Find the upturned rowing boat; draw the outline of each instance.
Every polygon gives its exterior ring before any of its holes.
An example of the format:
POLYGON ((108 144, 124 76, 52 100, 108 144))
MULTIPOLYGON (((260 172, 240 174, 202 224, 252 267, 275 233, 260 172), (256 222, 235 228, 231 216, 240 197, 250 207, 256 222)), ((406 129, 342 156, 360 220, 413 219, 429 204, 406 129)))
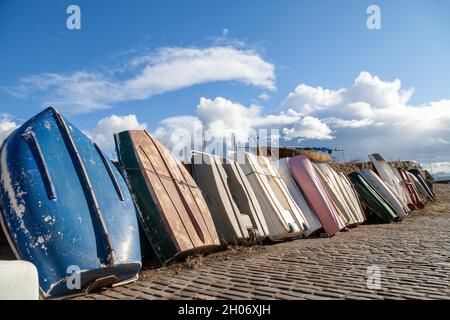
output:
POLYGON ((0 194, 1 222, 10 244, 18 259, 32 262, 38 270, 41 293, 44 297, 50 297, 74 294, 92 290, 98 287, 114 285, 135 280, 141 267, 141 257, 136 213, 130 194, 122 177, 114 166, 105 156, 96 144, 92 143, 81 131, 63 117, 54 108, 48 108, 26 122, 12 133, 4 142, 0 151, 0 194))
POLYGON ((222 159, 213 155, 193 150, 191 162, 192 173, 195 180, 202 192, 210 210, 213 219, 220 239, 222 243, 227 245, 233 243, 254 243, 265 239, 269 233, 264 216, 254 193, 246 176, 240 167, 235 161, 228 159, 222 159))
POLYGON ((422 200, 420 198, 418 194, 416 194, 415 189, 412 185, 412 183, 409 179, 408 177, 403 170, 403 169, 399 168, 395 168, 397 175, 397 176, 401 182, 402 186, 407 193, 413 204, 417 209, 422 209, 424 208, 424 204, 422 200))
POLYGON ((414 186, 416 191, 424 201, 431 200, 431 198, 430 196, 423 186, 419 181, 415 175, 408 171, 406 171, 406 173, 412 182, 414 186))
POLYGON ((362 205, 359 197, 357 193, 349 179, 343 172, 339 172, 341 173, 338 173, 341 178, 341 180, 343 183, 344 188, 348 194, 353 199, 352 203, 355 208, 353 212, 357 212, 358 217, 364 222, 368 219, 367 218, 362 207, 362 205))
POLYGON ((404 219, 409 211, 410 210, 406 207, 404 205, 397 196, 384 181, 370 169, 362 169, 360 172, 361 176, 370 184, 372 188, 376 190, 383 198, 392 208, 400 219, 404 219))
POLYGON ((365 221, 365 217, 361 211, 360 213, 357 203, 358 199, 352 196, 354 195, 344 188, 344 184, 340 176, 326 163, 313 164, 316 170, 331 197, 343 221, 346 221, 346 226, 352 227, 362 223, 365 221))
POLYGON ((383 181, 389 185, 391 189, 395 192, 400 199, 410 210, 415 208, 400 184, 400 182, 396 176, 392 167, 378 154, 373 154, 368 156, 369 157, 377 173, 383 181))
POLYGON ((191 253, 201 253, 215 250, 220 244, 216 230, 206 203, 200 190, 195 182, 181 163, 176 157, 145 130, 130 130, 115 135, 116 146, 120 165, 135 201, 140 222, 147 237, 161 263, 165 264, 174 259, 184 257, 191 253))
POLYGON ((309 225, 309 229, 305 232, 305 236, 309 236, 314 235, 323 230, 322 225, 313 210, 297 185, 291 174, 289 165, 287 157, 276 161, 274 166, 278 168, 278 172, 282 178, 294 200, 303 213, 309 225))
POLYGON ((31 263, 26 261, 22 261, 0 261, 0 300, 39 300, 39 288, 38 273, 36 267, 31 263))
POLYGON ((398 216, 395 212, 379 193, 375 190, 361 174, 357 172, 354 172, 349 175, 349 177, 358 193, 360 197, 365 203, 371 211, 379 217, 385 222, 390 223, 397 219, 398 216))
POLYGON ((425 179, 422 175, 419 170, 415 169, 412 169, 408 171, 411 172, 417 179, 421 184, 426 191, 430 198, 434 200, 435 198, 434 192, 433 192, 431 188, 428 184, 425 179))
POLYGON ((273 168, 268 158, 254 155, 250 153, 246 152, 244 156, 245 160, 240 166, 246 175, 262 209, 269 231, 269 238, 274 241, 302 236, 309 227, 306 220, 287 189, 278 173, 273 168))
POLYGON ((305 156, 298 156, 287 159, 292 176, 304 195, 308 199, 309 203, 321 222, 322 225, 326 233, 330 236, 334 235, 345 227, 345 224, 340 217, 335 207, 331 198, 321 180, 316 173, 310 160, 305 156))

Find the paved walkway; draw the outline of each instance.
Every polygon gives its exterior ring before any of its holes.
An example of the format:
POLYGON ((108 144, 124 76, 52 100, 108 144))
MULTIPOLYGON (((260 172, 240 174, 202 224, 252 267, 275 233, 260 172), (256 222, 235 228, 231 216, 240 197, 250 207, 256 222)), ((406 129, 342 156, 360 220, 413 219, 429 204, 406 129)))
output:
POLYGON ((143 271, 140 279, 136 283, 103 291, 76 299, 339 299, 409 299, 450 299, 450 185, 436 186, 439 201, 435 204, 428 205, 426 209, 415 213, 402 223, 386 225, 364 225, 330 239, 323 238, 298 240, 261 247, 231 250, 162 269, 143 271), (381 268, 380 289, 368 289, 368 266, 381 268))

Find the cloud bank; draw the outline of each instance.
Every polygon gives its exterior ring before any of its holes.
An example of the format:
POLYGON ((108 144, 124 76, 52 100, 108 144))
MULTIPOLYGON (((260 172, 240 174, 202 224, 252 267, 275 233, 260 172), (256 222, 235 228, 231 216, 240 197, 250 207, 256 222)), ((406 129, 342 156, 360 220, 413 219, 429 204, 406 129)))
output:
POLYGON ((348 156, 365 158, 366 154, 373 152, 380 152, 391 158, 413 159, 421 161, 435 161, 446 160, 450 158, 450 100, 435 101, 419 105, 410 104, 414 89, 402 89, 400 80, 385 81, 367 72, 361 72, 351 87, 334 90, 308 86, 304 84, 299 85, 288 96, 282 104, 280 110, 293 110, 302 114, 319 118, 331 128, 336 138, 327 145, 336 145, 344 148, 348 156))
POLYGON ((297 139, 302 140, 321 140, 332 139, 331 130, 326 123, 312 116, 304 116, 300 113, 290 109, 276 113, 264 114, 262 107, 255 105, 245 106, 239 103, 220 97, 213 99, 202 97, 199 102, 196 109, 196 116, 177 116, 164 119, 154 133, 156 137, 177 154, 181 153, 182 149, 186 146, 191 147, 193 141, 199 142, 203 140, 209 141, 217 138, 228 139, 229 144, 233 135, 236 142, 243 143, 252 142, 258 135, 258 129, 267 130, 270 135, 270 130, 276 130, 275 136, 268 139, 279 138, 279 132, 285 140, 297 139))
POLYGON ((134 57, 125 62, 122 66, 101 72, 96 72, 81 70, 68 74, 47 73, 29 76, 21 79, 17 85, 5 89, 10 93, 20 98, 39 97, 43 106, 57 106, 60 110, 70 113, 85 113, 100 109, 104 109, 121 102, 136 100, 145 100, 155 95, 200 84, 221 81, 234 81, 268 90, 275 90, 275 70, 274 65, 266 61, 253 50, 235 48, 231 46, 216 46, 205 48, 187 48, 173 47, 161 48, 153 52, 134 57))
MULTIPOLYGON (((247 106, 219 97, 213 99, 201 98, 196 110, 196 116, 187 118, 182 116, 171 117, 161 122, 159 127, 155 132, 158 138, 171 147, 183 140, 174 131, 194 124, 213 136, 228 136, 234 133, 238 141, 247 141, 252 130, 260 128, 280 130, 281 144, 312 146, 339 147, 344 148, 346 158, 357 158, 367 160, 367 154, 379 152, 389 159, 408 159, 420 162, 446 162, 450 157, 450 100, 434 101, 420 105, 414 105, 410 103, 414 88, 402 89, 401 80, 385 81, 367 72, 361 72, 356 78, 352 86, 335 90, 301 84, 294 89, 279 106, 276 113, 264 114, 262 108, 255 105, 247 106)), ((192 128, 188 131, 198 134, 198 130, 192 128)))
MULTIPOLYGON (((332 89, 299 84, 280 104, 276 112, 266 114, 263 108, 255 104, 247 105, 221 97, 200 99, 193 115, 178 115, 160 121, 159 126, 153 130, 154 135, 170 148, 189 144, 186 137, 202 140, 202 135, 230 137, 233 133, 237 141, 246 142, 256 129, 277 129, 282 144, 309 146, 342 147, 346 158, 357 158, 367 160, 367 153, 380 152, 386 159, 407 159, 425 163, 447 163, 450 158, 450 100, 433 101, 417 105, 411 103, 415 88, 402 88, 401 80, 386 81, 363 70, 356 78, 353 84, 347 88, 332 89)), ((201 83, 217 81, 234 81, 263 88, 264 92, 275 89, 274 66, 264 60, 253 51, 224 46, 202 49, 166 48, 128 60, 119 73, 96 73, 81 71, 68 75, 47 74, 24 78, 16 89, 15 94, 29 94, 34 90, 47 92, 52 87, 54 101, 60 101, 67 109, 74 108, 84 113, 122 101, 144 99, 153 95, 201 83)), ((105 149, 113 149, 112 133, 128 129, 145 129, 147 125, 139 121, 135 115, 121 116, 112 115, 99 121, 97 126, 87 133, 105 149)), ((0 115, 0 140, 5 138, 17 125, 8 115, 0 115)), ((269 95, 259 98, 265 100, 269 95)))

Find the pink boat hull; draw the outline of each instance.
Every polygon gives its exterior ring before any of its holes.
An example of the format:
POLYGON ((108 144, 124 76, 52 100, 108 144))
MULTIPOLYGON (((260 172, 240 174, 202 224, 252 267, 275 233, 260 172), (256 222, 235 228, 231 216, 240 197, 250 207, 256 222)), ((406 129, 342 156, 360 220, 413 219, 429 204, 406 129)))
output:
POLYGON ((300 187, 303 193, 308 200, 309 203, 321 222, 325 232, 332 236, 334 235, 345 227, 345 225, 339 216, 329 194, 323 185, 320 179, 316 174, 313 166, 309 159, 305 156, 296 156, 288 160, 291 173, 298 186, 300 187))

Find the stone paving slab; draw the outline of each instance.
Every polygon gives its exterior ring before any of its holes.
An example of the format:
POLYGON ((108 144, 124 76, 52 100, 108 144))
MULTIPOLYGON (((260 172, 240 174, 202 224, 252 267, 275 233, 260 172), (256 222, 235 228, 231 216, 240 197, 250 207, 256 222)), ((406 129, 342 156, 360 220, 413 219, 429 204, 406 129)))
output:
POLYGON ((450 185, 436 186, 438 201, 427 206, 425 210, 415 212, 403 222, 386 225, 364 225, 330 238, 302 239, 250 249, 236 249, 202 258, 197 267, 189 268, 184 263, 161 269, 143 271, 139 280, 135 283, 75 298, 84 300, 107 299, 450 299, 450 185), (381 271, 380 289, 372 290, 367 288, 367 270, 368 266, 378 266, 381 271))

